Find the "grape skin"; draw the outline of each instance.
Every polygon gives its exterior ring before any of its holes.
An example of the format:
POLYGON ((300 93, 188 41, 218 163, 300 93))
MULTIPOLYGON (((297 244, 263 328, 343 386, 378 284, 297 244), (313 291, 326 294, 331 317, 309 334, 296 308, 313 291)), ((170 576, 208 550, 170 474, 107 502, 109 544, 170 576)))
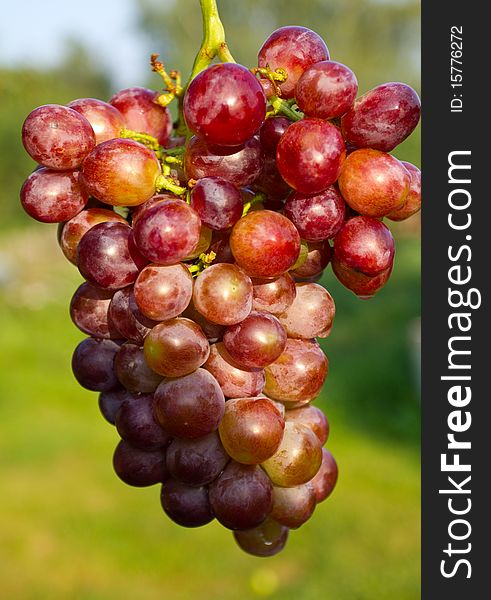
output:
POLYGON ((317 473, 310 482, 314 490, 316 501, 318 504, 328 498, 336 485, 338 477, 338 468, 335 460, 332 454, 326 448, 322 448, 322 463, 317 473))
POLYGON ((83 332, 91 336, 98 338, 118 339, 122 337, 116 326, 113 322, 109 313, 109 308, 114 292, 111 290, 105 290, 94 285, 88 282, 84 282, 77 289, 72 298, 69 309, 71 318, 74 324, 83 332))
POLYGON ((167 447, 173 438, 157 423, 154 417, 153 406, 153 395, 139 395, 137 396, 132 396, 131 399, 123 401, 115 417, 115 425, 120 436, 126 441, 134 447, 147 451, 153 451, 158 449, 167 447))
POLYGON ((153 485, 166 481, 168 475, 165 463, 165 454, 162 450, 150 451, 145 451, 133 447, 127 441, 121 440, 117 446, 113 456, 113 466, 116 473, 123 482, 134 487, 144 487, 153 485))
POLYGON ((262 524, 255 528, 239 531, 233 531, 234 539, 242 550, 254 556, 263 557, 267 557, 272 556, 280 552, 284 547, 288 538, 289 529, 281 525, 272 519, 267 518, 262 524))
POLYGON ((72 370, 75 377, 80 385, 85 388, 93 391, 106 392, 111 391, 119 387, 119 383, 114 370, 114 360, 120 346, 112 340, 104 339, 97 339, 89 337, 79 343, 74 352, 72 358, 72 370))
POLYGON ((410 182, 409 191, 404 202, 401 207, 392 212, 387 215, 387 218, 393 221, 402 221, 417 213, 421 208, 421 172, 417 167, 410 163, 402 160, 401 163, 409 173, 410 177, 410 182))
POLYGON ((314 488, 310 482, 305 483, 305 484, 293 487, 273 487, 273 505, 270 517, 290 529, 296 529, 309 520, 313 513, 316 506, 316 496, 314 488))
POLYGON ((121 346, 115 358, 115 367, 116 375, 120 383, 129 391, 135 393, 152 393, 156 390, 163 377, 159 375, 148 366, 145 360, 144 355, 143 348, 137 345, 127 342, 121 346))
POLYGON ((170 519, 179 525, 186 527, 197 527, 202 526, 212 521, 214 517, 210 504, 208 495, 208 491, 206 487, 192 487, 173 479, 169 479, 162 487, 161 494, 161 500, 162 508, 170 519))
POLYGON ((82 98, 71 101, 67 106, 83 115, 89 122, 95 134, 96 145, 108 140, 119 137, 124 126, 124 122, 122 114, 113 106, 100 100, 92 98, 82 98))
POLYGON ((143 344, 145 338, 148 333, 157 323, 144 316, 140 311, 136 303, 134 296, 133 288, 131 286, 122 289, 115 292, 109 306, 109 315, 116 328, 121 333, 120 337, 126 338, 129 341, 139 345, 143 344))
POLYGON ((296 285, 296 298, 286 312, 279 316, 280 321, 290 338, 310 339, 316 337, 325 337, 330 332, 335 314, 335 305, 332 296, 321 286, 315 283, 300 283, 296 285))

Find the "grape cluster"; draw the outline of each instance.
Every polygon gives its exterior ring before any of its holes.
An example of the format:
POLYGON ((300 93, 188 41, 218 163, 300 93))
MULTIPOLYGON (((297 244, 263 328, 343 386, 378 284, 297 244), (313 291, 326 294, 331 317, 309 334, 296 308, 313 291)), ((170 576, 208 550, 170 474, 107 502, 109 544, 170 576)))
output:
POLYGON ((21 203, 28 214, 39 221, 59 224, 59 243, 66 258, 77 266, 85 280, 71 299, 70 314, 74 324, 88 336, 74 349, 72 371, 82 387, 99 392, 99 409, 121 436, 113 457, 114 472, 127 484, 138 487, 160 484, 162 509, 174 522, 187 527, 201 526, 215 519, 232 531, 240 548, 257 556, 272 556, 284 547, 289 531, 308 521, 318 503, 329 497, 337 481, 337 463, 325 447, 330 428, 323 412, 310 403, 319 395, 328 372, 328 361, 316 339, 329 336, 336 309, 331 295, 316 282, 330 262, 336 277, 359 297, 369 298, 388 281, 394 261, 394 240, 383 219, 402 220, 420 210, 420 170, 388 153, 415 129, 421 110, 416 92, 400 82, 381 85, 359 97, 356 77, 347 66, 331 60, 326 44, 314 31, 301 27, 283 27, 271 34, 259 51, 258 67, 250 70, 235 63, 215 64, 199 72, 181 92, 182 120, 174 125, 160 93, 138 87, 120 91, 108 103, 87 97, 67 104, 37 107, 26 119, 22 132, 25 149, 39 165, 22 186, 21 203))

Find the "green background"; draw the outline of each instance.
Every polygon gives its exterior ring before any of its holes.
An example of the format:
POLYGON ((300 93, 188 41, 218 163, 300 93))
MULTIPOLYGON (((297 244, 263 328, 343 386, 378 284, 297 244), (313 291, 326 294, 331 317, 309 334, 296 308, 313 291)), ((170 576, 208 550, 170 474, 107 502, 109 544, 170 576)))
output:
MULTIPOLYGON (((125 487, 112 472, 111 457, 117 434, 99 415, 96 395, 78 387, 70 372, 71 352, 83 335, 70 323, 67 306, 80 277, 76 269, 64 261, 56 243, 56 227, 30 222, 18 206, 18 189, 34 164, 23 154, 19 133, 23 119, 36 105, 87 96, 108 98, 115 90, 110 73, 103 72, 84 49, 72 42, 57 67, 44 71, 23 67, 0 66, 0 468, 0 598, 25 600, 218 599, 274 598, 312 600, 414 600, 419 597, 420 519, 418 326, 420 282, 419 217, 391 227, 397 240, 396 264, 390 283, 371 301, 360 301, 339 285, 328 268, 322 282, 336 299, 337 315, 331 336, 322 343, 331 363, 329 377, 317 404, 325 410, 332 426, 328 446, 338 461, 341 476, 335 492, 300 530, 292 532, 285 551, 272 559, 257 559, 244 554, 235 546, 230 533, 214 523, 197 530, 185 530, 170 523, 160 509, 157 487, 142 490, 125 487)), ((324 36, 333 58, 349 65, 358 75, 361 92, 383 81, 403 80, 419 88, 419 2, 370 0, 311 0, 301 3, 222 0, 221 7, 230 47, 237 59, 252 67, 260 44, 276 26, 295 23, 311 27, 324 36)), ((150 51, 159 51, 169 67, 188 68, 200 39, 200 19, 196 0, 181 0, 177 3, 143 0, 137 3, 137 15, 150 51)), ((419 130, 394 153, 419 165, 419 130)), ((150 76, 133 84, 159 87, 159 80, 150 76)))

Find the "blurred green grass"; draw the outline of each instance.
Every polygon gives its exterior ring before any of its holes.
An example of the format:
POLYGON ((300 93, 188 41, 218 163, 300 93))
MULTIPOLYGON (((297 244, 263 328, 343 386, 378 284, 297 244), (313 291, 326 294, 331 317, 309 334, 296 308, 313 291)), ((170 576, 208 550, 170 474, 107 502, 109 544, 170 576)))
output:
POLYGON ((319 402, 331 420, 332 433, 328 444, 340 466, 340 481, 332 497, 318 507, 312 520, 292 535, 284 553, 271 559, 254 559, 237 549, 229 533, 215 523, 198 530, 186 530, 171 524, 160 510, 157 487, 141 490, 125 487, 112 472, 111 455, 117 440, 116 431, 101 418, 97 406, 97 395, 79 388, 70 373, 71 351, 82 335, 70 324, 67 307, 72 291, 80 280, 77 270, 63 261, 56 246, 54 227, 37 226, 3 236, 0 252, 13 258, 11 276, 0 292, 0 365, 0 470, 3 478, 0 505, 0 598, 22 600, 120 600, 124 598, 188 600, 192 598, 228 600, 255 598, 318 600, 414 600, 419 597, 419 407, 407 334, 408 323, 419 314, 419 243, 416 237, 399 236, 395 276, 374 300, 362 302, 340 287, 329 270, 323 283, 335 295, 338 311, 332 334, 323 344, 330 359, 330 374, 319 402))

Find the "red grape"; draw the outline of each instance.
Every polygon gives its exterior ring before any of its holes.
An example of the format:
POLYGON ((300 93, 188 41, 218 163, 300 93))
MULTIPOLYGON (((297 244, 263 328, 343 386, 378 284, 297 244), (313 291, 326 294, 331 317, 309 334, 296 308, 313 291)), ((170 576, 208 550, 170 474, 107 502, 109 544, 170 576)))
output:
POLYGON ((186 527, 197 527, 205 525, 213 520, 214 516, 210 506, 207 487, 192 487, 173 479, 169 479, 162 487, 161 496, 161 503, 165 512, 170 519, 179 525, 186 527))
POLYGON ((93 391, 106 392, 118 388, 119 384, 114 368, 114 359, 120 347, 115 341, 104 339, 87 338, 78 344, 72 356, 72 370, 75 377, 80 385, 85 388, 93 391))
POLYGON ((237 530, 249 529, 260 525, 266 518, 272 508, 272 485, 268 477, 258 465, 246 465, 231 461, 220 476, 210 485, 209 493, 211 505, 217 519, 221 524, 230 529, 237 530))
POLYGON ((113 106, 100 100, 92 98, 82 98, 70 102, 67 106, 81 114, 88 120, 95 134, 96 144, 99 144, 107 140, 120 137, 121 131, 124 127, 124 122, 122 114, 113 106))
POLYGON ((156 102, 159 93, 152 90, 140 87, 134 87, 121 90, 110 99, 109 103, 117 109, 123 116, 126 126, 130 129, 142 133, 148 134, 158 139, 159 143, 165 146, 168 144, 172 129, 172 120, 169 110, 156 102))
POLYGON ((118 380, 128 391, 135 393, 152 393, 156 390, 163 377, 159 375, 148 366, 145 360, 143 350, 140 346, 128 342, 123 344, 115 358, 115 369, 118 380))
POLYGON ((401 163, 409 173, 410 177, 410 183, 409 192, 402 206, 394 211, 387 215, 387 218, 394 221, 400 221, 408 218, 418 212, 421 208, 421 172, 417 167, 410 163, 401 160, 401 163))
POLYGON ((177 200, 176 195, 170 192, 165 192, 156 194, 151 198, 147 201, 133 208, 131 214, 131 223, 133 227, 139 219, 147 210, 160 203, 166 200, 177 200))
POLYGON ((286 26, 275 30, 264 43, 259 51, 258 58, 258 66, 262 68, 268 67, 273 71, 280 67, 287 72, 287 78, 285 82, 279 84, 282 96, 287 99, 295 96, 295 88, 300 77, 309 66, 322 61, 329 60, 329 52, 327 46, 320 36, 313 31, 304 27, 296 26, 286 26))
POLYGON ((350 154, 344 164, 339 179, 340 190, 345 200, 352 209, 360 214, 376 218, 385 216, 402 206, 408 194, 410 182, 410 177, 408 172, 405 168, 395 157, 380 151, 371 149, 361 149, 350 154))
POLYGON ((317 503, 321 502, 327 498, 332 492, 337 482, 338 476, 338 468, 335 460, 331 453, 326 449, 322 447, 322 462, 318 472, 317 473, 310 482, 314 490, 317 503))
MULTIPOLYGON (((266 155, 263 161, 261 170, 258 176, 255 180, 253 184, 254 189, 264 193, 268 199, 280 202, 284 200, 292 191, 292 189, 285 181, 278 170, 275 156, 266 155)), ((253 209, 258 205, 256 204, 251 208, 253 209)))
POLYGON ((374 218, 362 216, 357 216, 347 221, 337 235, 334 241, 334 252, 339 261, 350 268, 369 276, 376 276, 391 266, 394 260, 395 248, 394 240, 390 231, 382 222, 374 218))
POLYGON ((258 527, 246 530, 234 531, 234 537, 237 543, 242 550, 254 556, 263 557, 267 557, 272 556, 280 552, 285 546, 288 536, 289 531, 287 527, 281 525, 275 521, 268 518, 258 527))
POLYGON ((241 366, 246 368, 262 368, 274 362, 282 353, 286 344, 287 335, 280 321, 269 313, 253 311, 243 321, 226 329, 223 338, 224 344, 232 359, 241 366))
POLYGON ((237 222, 232 231, 230 242, 232 252, 238 265, 244 269, 251 277, 262 278, 271 278, 280 276, 293 266, 298 257, 300 249, 300 238, 296 229, 289 219, 273 211, 264 210, 251 212, 237 222))
POLYGON ((332 251, 328 241, 326 240, 322 242, 308 242, 307 247, 308 251, 306 260, 301 266, 291 271, 292 275, 297 279, 308 279, 318 277, 329 263, 331 259, 332 251))
POLYGON ((263 149, 267 154, 275 156, 276 154, 277 146, 282 135, 292 123, 288 118, 281 116, 277 116, 266 119, 260 131, 260 141, 263 149))
POLYGON ((290 529, 296 529, 306 522, 313 514, 316 504, 316 495, 313 487, 309 482, 302 485, 291 487, 282 487, 274 486, 273 491, 273 506, 270 517, 290 529))
POLYGON ((374 276, 369 276, 362 273, 349 267, 343 263, 334 254, 332 262, 333 272, 341 283, 359 297, 363 299, 369 299, 379 290, 383 287, 389 278, 392 271, 393 263, 384 271, 374 276))
POLYGON ((158 321, 163 321, 178 316, 184 311, 191 301, 193 288, 193 279, 187 267, 182 264, 167 266, 156 265, 152 264, 144 268, 140 273, 134 285, 134 294, 136 302, 140 310, 146 317, 158 321))
POLYGON ((66 258, 74 264, 77 264, 77 252, 79 241, 87 231, 97 224, 104 222, 117 222, 127 224, 125 219, 111 210, 96 208, 89 208, 80 212, 74 217, 65 223, 62 227, 59 242, 61 248, 66 258))
POLYGON ((45 223, 57 223, 71 219, 81 212, 88 200, 88 196, 84 189, 79 185, 79 173, 75 171, 66 171, 62 172, 41 168, 32 173, 24 183, 21 189, 20 197, 23 208, 32 218, 45 223))
POLYGON ((143 487, 150 486, 165 481, 168 477, 167 470, 165 464, 165 454, 162 450, 150 451, 144 451, 133 447, 127 441, 121 440, 116 448, 113 458, 113 466, 116 473, 123 482, 129 485, 137 487, 143 487))
POLYGON ((190 205, 197 213, 204 224, 213 230, 222 230, 230 228, 241 218, 243 210, 243 203, 241 194, 236 187, 224 179, 217 177, 206 177, 199 180, 192 190, 190 197, 190 205))
POLYGON ((318 407, 309 404, 285 412, 285 422, 290 422, 299 423, 305 425, 315 433, 322 445, 326 444, 329 434, 329 424, 325 415, 318 407))
POLYGON ((253 137, 240 147, 221 147, 209 145, 203 140, 195 136, 187 142, 184 155, 184 167, 187 178, 198 180, 204 177, 221 177, 237 187, 249 185, 258 177, 262 166, 262 156, 261 145, 257 137, 253 137))
POLYGON ((151 451, 167 447, 171 441, 171 436, 159 425, 155 419, 153 409, 153 395, 139 395, 123 402, 116 415, 115 420, 115 425, 120 436, 134 447, 147 451, 151 451))
POLYGON ((223 325, 231 325, 241 322, 251 311, 253 294, 252 281, 241 269, 234 265, 223 263, 219 263, 210 266, 199 274, 195 282, 193 297, 194 306, 208 321, 223 325))
POLYGON ((311 480, 320 469, 322 458, 322 446, 314 432, 306 426, 298 423, 286 422, 282 440, 275 454, 264 462, 262 466, 275 486, 291 487, 303 484, 311 480))
POLYGON ((45 167, 57 170, 69 170, 78 168, 84 159, 95 146, 95 134, 88 120, 82 115, 70 108, 54 104, 49 104, 37 108, 30 113, 23 124, 22 133, 22 141, 27 152, 36 162, 45 167))
POLYGON ((225 405, 225 412, 219 426, 220 438, 227 453, 238 462, 246 464, 260 464, 275 453, 282 439, 285 422, 279 411, 269 399, 260 397, 258 398, 245 398, 228 400, 225 405))
POLYGON ((346 216, 346 205, 341 195, 336 187, 330 186, 324 191, 314 195, 307 195, 296 192, 289 196, 285 204, 285 215, 293 222, 299 233, 301 238, 307 241, 314 242, 323 241, 334 237, 343 224, 346 216))
POLYGON ((328 361, 318 344, 314 341, 295 339, 288 339, 285 350, 279 358, 265 369, 266 382, 263 393, 276 400, 294 403, 306 403, 315 398, 319 394, 328 372, 328 361))
POLYGON ((73 322, 81 331, 91 336, 99 338, 117 339, 122 337, 119 331, 113 322, 109 313, 109 308, 114 292, 111 290, 102 289, 88 282, 85 282, 79 286, 72 298, 70 305, 70 315, 73 322))
POLYGON ((148 365, 155 371, 165 377, 179 377, 189 374, 205 363, 209 355, 210 349, 207 339, 199 326, 191 320, 184 318, 175 318, 156 325, 146 336, 144 344, 144 354, 148 365))
POLYGON ((264 121, 266 112, 266 99, 262 87, 254 75, 244 66, 234 63, 215 64, 201 72, 191 81, 185 95, 183 107, 185 119, 190 130, 204 139, 210 144, 222 146, 237 146, 243 144, 253 136, 259 129, 264 121))
POLYGON ((306 118, 295 123, 288 128, 280 140, 277 150, 277 164, 279 172, 287 183, 297 191, 306 194, 315 194, 325 190, 338 179, 345 156, 345 145, 341 133, 334 125, 320 119, 306 118))
POLYGON ((224 396, 215 378, 207 371, 203 369, 199 369, 185 376, 162 381, 155 393, 155 414, 159 423, 173 436, 194 439, 211 433, 216 430, 224 414, 225 402, 224 396))
POLYGON ((357 99, 350 111, 343 116, 341 123, 343 134, 349 143, 360 148, 370 148, 387 152, 392 150, 409 136, 418 124, 420 117, 421 109, 419 97, 413 89, 405 84, 392 82, 377 86, 357 99))
POLYGON ((309 117, 315 117, 323 119, 333 119, 341 116, 351 108, 355 100, 358 89, 358 83, 355 75, 346 65, 333 61, 323 61, 310 66, 303 74, 297 84, 295 92, 296 101, 300 109, 309 117))
POLYGON ((92 196, 105 203, 116 206, 134 206, 144 203, 155 194, 157 177, 161 174, 160 164, 154 152, 138 142, 128 139, 115 138, 102 143, 95 147, 84 161, 81 172, 83 185, 92 196))
POLYGON ((295 283, 289 273, 285 273, 273 280, 263 280, 257 279, 253 280, 253 309, 259 311, 266 311, 275 314, 281 314, 291 305, 294 300, 296 293, 295 283))
POLYGON ((181 200, 169 200, 159 203, 149 209, 140 217, 135 225, 134 231, 135 241, 140 251, 152 262, 165 265, 172 265, 186 258, 194 249, 199 242, 201 222, 195 210, 181 200))
POLYGON ((335 313, 335 305, 332 296, 321 286, 315 283, 297 283, 296 298, 286 312, 279 316, 279 320, 290 338, 310 339, 318 336, 325 337, 330 331, 335 313))
POLYGON ((136 344, 141 345, 148 333, 157 323, 149 319, 142 314, 137 306, 132 287, 128 287, 121 290, 116 291, 111 301, 109 308, 109 316, 122 337, 136 344))
POLYGON ((245 370, 233 361, 222 342, 211 345, 209 359, 203 366, 207 370, 216 378, 224 394, 228 398, 232 398, 251 397, 256 396, 262 392, 265 382, 264 370, 245 370))
POLYGON ((224 449, 217 432, 213 432, 207 435, 192 440, 181 438, 174 439, 168 448, 166 456, 168 470, 171 476, 180 481, 189 485, 205 485, 216 479, 223 470, 230 459, 224 449))
POLYGON ((81 239, 78 246, 78 266, 81 273, 87 280, 101 287, 111 289, 119 289, 127 286, 135 281, 141 268, 143 268, 142 257, 131 252, 129 245, 129 239, 132 229, 127 225, 121 223, 103 222, 92 227, 81 239))

